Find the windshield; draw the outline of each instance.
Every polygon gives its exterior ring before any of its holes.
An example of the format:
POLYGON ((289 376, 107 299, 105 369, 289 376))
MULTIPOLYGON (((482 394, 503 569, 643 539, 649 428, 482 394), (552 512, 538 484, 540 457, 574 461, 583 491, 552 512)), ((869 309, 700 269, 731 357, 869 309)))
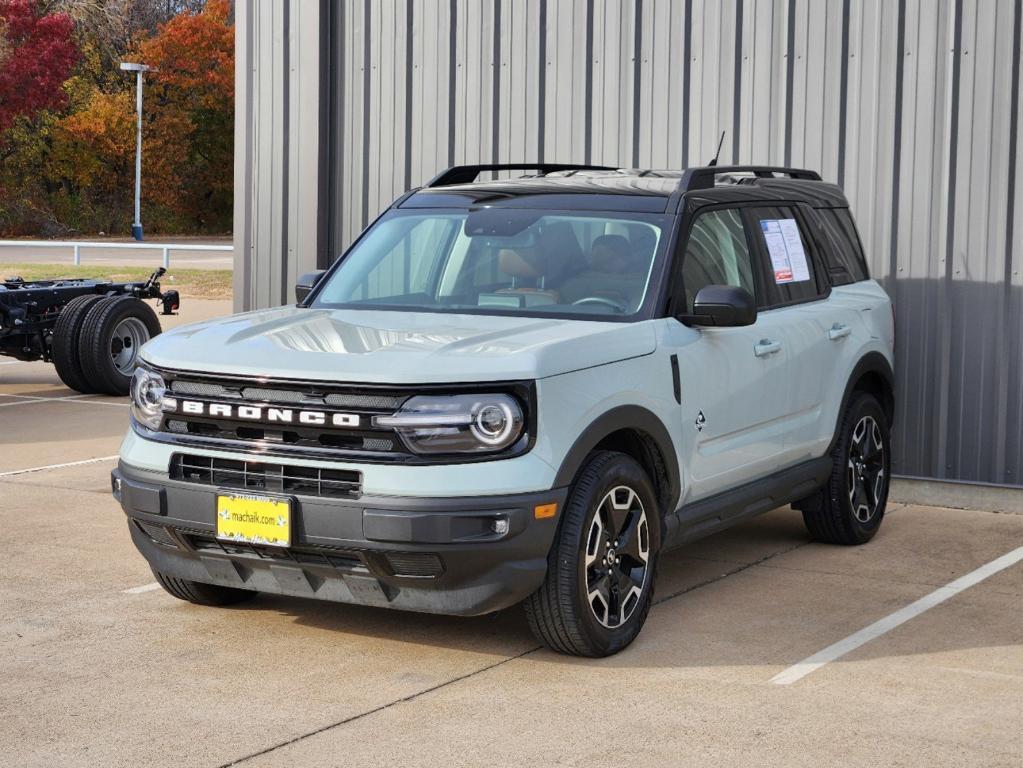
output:
POLYGON ((536 314, 597 319, 622 319, 634 317, 647 307, 654 265, 667 237, 668 218, 656 215, 515 210, 490 208, 472 211, 414 212, 393 211, 376 223, 351 249, 317 295, 314 306, 522 315, 536 314))

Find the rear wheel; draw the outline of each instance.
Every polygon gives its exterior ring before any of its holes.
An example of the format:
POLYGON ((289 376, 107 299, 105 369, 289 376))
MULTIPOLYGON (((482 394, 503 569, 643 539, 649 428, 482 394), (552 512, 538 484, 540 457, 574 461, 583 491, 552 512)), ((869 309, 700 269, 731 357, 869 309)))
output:
POLYGON ((79 354, 84 374, 97 391, 112 395, 128 395, 131 378, 138 363, 138 351, 151 338, 159 334, 161 329, 157 316, 150 306, 131 296, 116 296, 107 298, 92 306, 85 318, 79 341, 79 354))
POLYGON ((558 535, 550 555, 545 584, 524 603, 530 626, 537 638, 553 649, 563 653, 594 657, 607 656, 622 650, 634 640, 645 622, 652 599, 657 554, 660 543, 660 515, 651 483, 642 467, 632 458, 617 452, 594 452, 573 487, 561 518, 558 535))
POLYGON ((176 598, 196 604, 207 606, 221 606, 234 604, 250 599, 257 593, 253 591, 202 583, 170 576, 153 569, 154 577, 163 589, 176 598))
POLYGON ((833 467, 829 482, 821 492, 801 504, 805 524, 815 539, 830 543, 852 545, 865 543, 875 535, 884 517, 890 478, 890 443, 889 426, 884 412, 877 400, 869 393, 855 392, 841 421, 839 438, 832 453, 833 467))
POLYGON ((83 295, 75 298, 68 302, 61 311, 54 328, 51 351, 57 374, 68 388, 84 394, 90 394, 96 391, 84 373, 79 354, 79 347, 81 332, 85 316, 95 303, 102 300, 102 295, 83 295))

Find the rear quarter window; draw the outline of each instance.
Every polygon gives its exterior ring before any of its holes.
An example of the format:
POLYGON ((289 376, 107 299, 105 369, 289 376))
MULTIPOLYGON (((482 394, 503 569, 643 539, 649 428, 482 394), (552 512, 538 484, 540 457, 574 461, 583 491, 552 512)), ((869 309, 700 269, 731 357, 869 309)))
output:
POLYGON ((817 214, 825 234, 824 260, 828 267, 832 285, 843 285, 870 279, 857 231, 849 210, 842 208, 833 209, 816 209, 817 214))

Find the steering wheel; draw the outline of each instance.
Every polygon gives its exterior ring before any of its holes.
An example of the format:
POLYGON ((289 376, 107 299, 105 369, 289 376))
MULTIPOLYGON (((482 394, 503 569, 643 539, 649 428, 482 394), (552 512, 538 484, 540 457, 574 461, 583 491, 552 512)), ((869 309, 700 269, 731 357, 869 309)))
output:
POLYGON ((585 297, 573 302, 572 305, 581 305, 591 303, 598 304, 609 307, 621 314, 625 314, 628 308, 624 304, 605 297, 593 296, 595 297, 585 297))

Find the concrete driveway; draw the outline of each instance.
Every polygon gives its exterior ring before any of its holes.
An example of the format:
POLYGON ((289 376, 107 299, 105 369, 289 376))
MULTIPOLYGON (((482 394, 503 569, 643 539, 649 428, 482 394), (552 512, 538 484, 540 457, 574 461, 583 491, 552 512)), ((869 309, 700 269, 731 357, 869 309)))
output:
MULTIPOLYGON (((62 388, 49 365, 0 365, 0 525, 5 541, 0 559, 0 755, 4 766, 396 766, 680 766, 960 765, 1020 766, 1023 754, 1023 563, 1006 568, 788 685, 773 684, 772 677, 1023 544, 1023 516, 892 504, 880 536, 863 548, 839 548, 810 543, 797 513, 781 510, 661 558, 656 605, 638 642, 614 659, 589 660, 566 658, 537 647, 518 608, 480 619, 447 618, 264 596, 236 608, 210 609, 185 604, 163 593, 130 542, 123 514, 109 494, 109 472, 128 418, 124 400, 77 395, 62 388)), ((191 301, 184 320, 227 311, 227 303, 191 301)))

